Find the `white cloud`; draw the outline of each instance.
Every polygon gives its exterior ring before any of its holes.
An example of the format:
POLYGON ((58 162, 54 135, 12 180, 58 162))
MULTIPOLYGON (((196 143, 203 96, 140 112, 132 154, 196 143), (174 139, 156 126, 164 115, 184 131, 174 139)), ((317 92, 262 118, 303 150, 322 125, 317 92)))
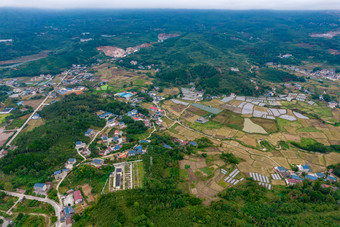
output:
POLYGON ((305 10, 340 9, 340 0, 122 0, 48 0, 0 0, 0 7, 6 6, 15 7, 26 7, 49 8, 179 8, 202 9, 264 9, 305 10))

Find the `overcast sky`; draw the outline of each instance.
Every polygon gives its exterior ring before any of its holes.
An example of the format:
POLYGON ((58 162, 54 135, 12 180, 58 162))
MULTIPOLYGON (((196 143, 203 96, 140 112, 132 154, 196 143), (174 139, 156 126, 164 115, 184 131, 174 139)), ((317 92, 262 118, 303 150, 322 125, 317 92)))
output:
POLYGON ((60 9, 67 8, 179 8, 202 9, 264 9, 305 10, 334 9, 340 10, 340 0, 0 0, 0 7, 6 6, 15 7, 26 7, 49 8, 56 8, 60 9))

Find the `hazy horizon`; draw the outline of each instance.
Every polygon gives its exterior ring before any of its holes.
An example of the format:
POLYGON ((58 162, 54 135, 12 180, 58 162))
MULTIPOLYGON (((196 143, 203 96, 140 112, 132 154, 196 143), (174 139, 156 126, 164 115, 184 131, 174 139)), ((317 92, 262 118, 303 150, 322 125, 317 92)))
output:
POLYGON ((250 0, 212 0, 208 1, 186 0, 176 0, 159 2, 154 0, 145 0, 141 2, 137 0, 127 0, 123 2, 113 2, 109 0, 100 0, 96 1, 90 0, 33 0, 29 1, 23 0, 6 0, 0 2, 0 7, 10 7, 49 9, 210 9, 233 10, 340 10, 340 0, 291 0, 282 1, 262 0, 258 0, 254 1, 250 0))

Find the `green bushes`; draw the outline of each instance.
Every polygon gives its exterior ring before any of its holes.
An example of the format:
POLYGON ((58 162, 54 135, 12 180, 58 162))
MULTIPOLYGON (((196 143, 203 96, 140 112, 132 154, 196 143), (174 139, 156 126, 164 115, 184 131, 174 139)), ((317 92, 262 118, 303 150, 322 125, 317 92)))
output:
POLYGON ((301 82, 305 82, 305 78, 303 77, 299 77, 293 74, 288 73, 280 70, 269 68, 264 68, 260 70, 261 79, 262 78, 268 81, 275 82, 285 82, 294 81, 301 82))

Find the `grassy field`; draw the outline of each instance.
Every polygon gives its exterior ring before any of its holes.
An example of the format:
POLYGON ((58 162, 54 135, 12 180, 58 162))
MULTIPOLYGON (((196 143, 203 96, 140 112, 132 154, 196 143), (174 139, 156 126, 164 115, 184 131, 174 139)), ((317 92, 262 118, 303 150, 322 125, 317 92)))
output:
POLYGON ((137 166, 138 176, 137 175, 138 180, 137 178, 138 186, 136 186, 141 188, 143 186, 144 172, 143 166, 143 162, 137 162, 137 166))
POLYGON ((317 129, 313 127, 303 127, 305 128, 300 128, 295 131, 297 132, 322 132, 322 131, 317 129))
POLYGON ((279 118, 276 119, 276 120, 278 127, 281 132, 285 132, 288 131, 284 128, 287 126, 290 124, 291 124, 291 122, 287 120, 279 118))
POLYGON ((301 138, 301 142, 299 143, 304 147, 315 143, 317 142, 313 139, 307 138, 301 138))
POLYGON ((45 218, 41 216, 37 215, 25 215, 17 222, 16 222, 15 226, 19 226, 36 227, 45 227, 47 223, 45 223, 45 218))
POLYGON ((11 114, 1 114, 0 117, 0 123, 1 125, 4 121, 5 123, 5 118, 11 114))
POLYGON ((190 106, 187 110, 197 115, 201 116, 205 116, 210 114, 209 112, 205 111, 194 106, 190 106))
POLYGON ((188 181, 189 179, 189 175, 186 169, 180 169, 180 176, 183 181, 188 181))
POLYGON ((228 185, 224 180, 223 178, 218 181, 218 185, 222 186, 222 187, 226 188, 228 185))
POLYGON ((44 124, 44 120, 40 118, 41 119, 34 120, 30 120, 27 125, 23 131, 24 132, 32 131, 35 128, 40 126, 44 124))
POLYGON ((223 126, 219 123, 214 121, 209 120, 211 121, 208 121, 208 122, 204 124, 195 122, 196 123, 191 124, 187 122, 187 123, 191 125, 189 126, 197 130, 202 131, 208 129, 208 130, 211 129, 218 129, 222 127, 223 126))
POLYGON ((18 204, 17 205, 13 211, 15 212, 26 213, 40 213, 50 215, 54 215, 54 209, 50 204, 41 202, 36 200, 24 200, 18 204))
POLYGON ((3 211, 7 211, 10 207, 14 205, 15 201, 17 201, 17 198, 15 197, 5 195, 1 195, 0 202, 0 210, 3 211))
POLYGON ((72 189, 76 190, 78 188, 82 185, 85 185, 87 182, 92 188, 93 193, 99 193, 102 189, 111 171, 107 170, 97 169, 91 166, 87 165, 83 165, 78 167, 77 168, 77 169, 70 173, 65 179, 60 186, 60 192, 63 194, 67 192, 68 190, 72 189))
POLYGON ((111 89, 109 85, 105 84, 106 85, 103 85, 99 88, 103 91, 106 91, 111 89))
POLYGON ((261 126, 265 129, 267 133, 273 133, 278 131, 278 127, 275 121, 275 120, 266 119, 260 118, 251 118, 252 122, 261 126))
POLYGON ((178 123, 174 124, 170 129, 169 127, 169 131, 175 134, 178 134, 178 130, 177 132, 176 128, 178 125, 178 123))
POLYGON ((201 171, 208 175, 208 177, 211 177, 214 173, 215 169, 211 167, 204 167, 206 168, 202 168, 201 171))
POLYGON ((281 102, 281 103, 285 108, 293 110, 298 110, 303 113, 308 113, 306 114, 312 117, 317 117, 324 120, 329 120, 333 117, 332 110, 332 109, 323 105, 315 104, 312 106, 306 103, 302 102, 293 103, 291 102, 281 102))

